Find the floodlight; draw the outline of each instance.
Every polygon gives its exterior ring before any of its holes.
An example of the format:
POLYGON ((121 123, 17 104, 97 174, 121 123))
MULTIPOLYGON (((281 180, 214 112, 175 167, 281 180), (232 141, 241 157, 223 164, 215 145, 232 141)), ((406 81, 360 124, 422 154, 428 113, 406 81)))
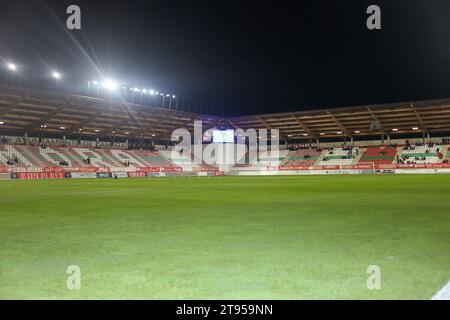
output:
POLYGON ((61 77, 60 73, 59 73, 55 71, 52 73, 52 77, 56 79, 60 79, 61 77))
POLYGON ((2 121, 0 121, 0 125, 4 125, 4 122, 2 121))
POLYGON ((18 68, 17 67, 14 63, 8 63, 7 66, 9 70, 14 71, 18 68))
POLYGON ((416 127, 413 127, 412 130, 418 130, 420 128, 416 127))
POLYGON ((150 89, 150 94, 153 95, 155 95, 155 91, 152 89, 151 91, 150 89))
POLYGON ((116 82, 112 80, 108 79, 106 80, 102 83, 102 86, 106 88, 106 89, 110 91, 114 91, 117 87, 118 86, 116 82))

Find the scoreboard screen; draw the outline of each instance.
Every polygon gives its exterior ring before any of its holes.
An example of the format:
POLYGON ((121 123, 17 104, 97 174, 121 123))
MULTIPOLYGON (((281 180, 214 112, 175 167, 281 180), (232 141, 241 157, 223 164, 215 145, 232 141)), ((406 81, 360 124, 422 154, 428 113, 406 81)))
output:
POLYGON ((232 130, 213 130, 213 143, 234 143, 234 130, 230 129, 232 130))

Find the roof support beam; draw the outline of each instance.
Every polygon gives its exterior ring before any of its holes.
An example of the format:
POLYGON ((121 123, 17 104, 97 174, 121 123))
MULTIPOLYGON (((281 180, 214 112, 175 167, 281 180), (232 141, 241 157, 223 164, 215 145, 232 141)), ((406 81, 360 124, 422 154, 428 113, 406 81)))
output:
POLYGON ((329 111, 325 112, 331 117, 336 124, 345 135, 350 136, 350 135, 347 130, 337 118, 329 111))
POLYGON ((370 107, 368 105, 366 108, 373 120, 377 121, 379 123, 381 131, 386 135, 387 135, 387 131, 380 120, 378 118, 374 113, 370 107))
POLYGON ((428 130, 418 111, 414 105, 412 103, 411 105, 412 109, 417 119, 422 127, 422 129, 426 132, 428 132, 428 130))
POLYGON ((0 118, 1 118, 8 114, 11 110, 19 105, 24 100, 23 98, 10 104, 4 108, 3 108, 1 113, 0 114, 0 118))
POLYGON ((303 130, 309 134, 312 137, 317 139, 318 138, 316 134, 303 123, 295 114, 291 114, 291 115, 303 130))
POLYGON ((226 122, 230 125, 236 130, 240 129, 230 120, 226 119, 224 119, 225 121, 226 122))
POLYGON ((30 125, 24 128, 24 131, 37 129, 41 127, 41 125, 45 125, 45 124, 59 113, 65 109, 70 103, 68 103, 59 107, 54 111, 42 118, 34 122, 30 125))
POLYGON ((258 117, 260 116, 256 117, 267 129, 271 130, 272 128, 269 124, 260 117, 258 117))

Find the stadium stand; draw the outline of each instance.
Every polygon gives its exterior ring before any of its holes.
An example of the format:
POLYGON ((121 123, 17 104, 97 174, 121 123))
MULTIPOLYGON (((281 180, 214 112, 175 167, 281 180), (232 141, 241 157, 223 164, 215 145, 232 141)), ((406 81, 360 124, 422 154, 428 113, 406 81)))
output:
POLYGON ((359 162, 360 163, 365 163, 386 164, 392 164, 395 159, 396 153, 397 155, 397 149, 392 147, 386 147, 383 146, 379 147, 369 147, 363 154, 359 162))
POLYGON ((319 165, 351 165, 354 161, 355 156, 356 158, 355 149, 339 148, 338 148, 331 148, 323 154, 323 158, 322 159, 319 163, 319 165))
POLYGON ((80 167, 86 166, 105 167, 174 167, 174 164, 161 155, 159 152, 144 150, 130 150, 104 149, 69 147, 49 147, 16 145, 0 145, 0 166, 35 167, 46 167, 57 166, 80 167))
POLYGON ((308 149, 301 149, 299 150, 293 151, 289 153, 285 160, 282 164, 283 167, 308 166, 312 166, 318 160, 322 153, 322 151, 320 150, 308 149))
POLYGON ((423 144, 421 145, 408 145, 402 148, 400 148, 399 163, 413 164, 423 164, 430 163, 430 164, 442 162, 443 155, 441 153, 442 150, 440 146, 436 144, 423 144))

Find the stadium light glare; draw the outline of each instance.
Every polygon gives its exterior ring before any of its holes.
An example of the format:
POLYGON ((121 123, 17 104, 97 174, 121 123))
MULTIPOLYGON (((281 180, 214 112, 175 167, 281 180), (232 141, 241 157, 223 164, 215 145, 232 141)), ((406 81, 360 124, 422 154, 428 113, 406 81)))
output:
POLYGON ((170 97, 169 93, 168 95, 167 93, 166 97, 170 97))
POLYGON ((152 89, 151 91, 150 89, 150 94, 153 95, 155 95, 155 91, 152 89))
POLYGON ((8 63, 7 66, 8 69, 12 71, 16 71, 17 67, 14 63, 8 63))
POLYGON ((412 130, 418 130, 420 128, 416 127, 413 127, 412 130))
POLYGON ((115 81, 108 79, 106 80, 102 83, 102 85, 103 87, 110 91, 112 91, 116 90, 118 85, 117 84, 115 81))
POLYGON ((94 86, 95 85, 98 85, 99 84, 98 81, 93 81, 94 86))
POLYGON ((61 130, 65 130, 67 128, 63 126, 60 127, 61 130))
POLYGON ((153 134, 150 136, 155 137, 156 137, 156 134, 153 134))
POLYGON ((44 124, 39 127, 43 128, 47 128, 47 126, 48 125, 44 124))
POLYGON ((342 131, 338 131, 337 133, 338 135, 342 134, 342 131))
POLYGON ((0 121, 0 125, 4 125, 4 122, 2 121, 0 121))
POLYGON ((392 129, 393 132, 397 132, 398 130, 399 129, 396 128, 392 129))
POLYGON ((359 134, 360 132, 361 131, 358 130, 354 131, 355 134, 359 134))
POLYGON ((141 91, 145 94, 147 94, 148 91, 145 89, 144 89, 141 91))
MULTIPOLYGON (((288 137, 293 137, 293 135, 291 134, 289 134, 288 137)), ((241 135, 240 134, 240 136, 241 136, 241 135)))
POLYGON ((164 96, 164 94, 162 93, 159 95, 164 96))
POLYGON ((101 131, 97 129, 93 130, 97 133, 99 133, 101 131))
POLYGON ((321 136, 325 135, 325 133, 321 132, 323 133, 320 133, 321 136))
POLYGON ((303 136, 305 136, 305 137, 309 135, 306 133, 304 133, 303 136))
POLYGON ((174 95, 171 97, 174 99, 177 97, 174 95))
POLYGON ((62 77, 61 76, 60 73, 59 73, 55 71, 53 72, 52 73, 52 77, 58 80, 62 77))

